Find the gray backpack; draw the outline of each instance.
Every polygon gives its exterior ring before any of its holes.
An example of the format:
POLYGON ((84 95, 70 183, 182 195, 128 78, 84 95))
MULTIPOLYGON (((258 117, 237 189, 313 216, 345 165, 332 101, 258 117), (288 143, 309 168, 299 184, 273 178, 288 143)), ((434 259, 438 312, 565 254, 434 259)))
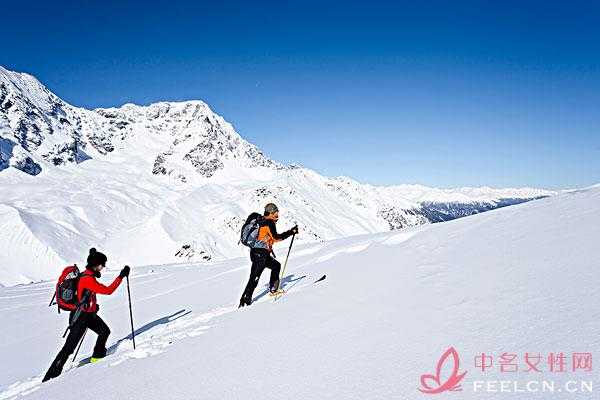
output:
POLYGON ((250 214, 242 227, 240 237, 240 243, 246 246, 251 248, 255 248, 258 240, 258 236, 260 225, 264 217, 260 214, 255 212, 250 214))

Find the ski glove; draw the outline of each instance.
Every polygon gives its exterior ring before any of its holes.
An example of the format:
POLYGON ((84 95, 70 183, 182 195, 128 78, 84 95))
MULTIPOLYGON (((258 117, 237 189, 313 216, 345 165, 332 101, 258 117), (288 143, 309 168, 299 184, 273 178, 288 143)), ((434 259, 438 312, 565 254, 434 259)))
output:
POLYGON ((125 266, 120 273, 119 276, 122 278, 128 277, 130 272, 130 268, 129 266, 125 266))
POLYGON ((299 230, 298 231, 298 227, 297 225, 295 226, 294 227, 290 229, 290 232, 293 234, 298 234, 299 230))

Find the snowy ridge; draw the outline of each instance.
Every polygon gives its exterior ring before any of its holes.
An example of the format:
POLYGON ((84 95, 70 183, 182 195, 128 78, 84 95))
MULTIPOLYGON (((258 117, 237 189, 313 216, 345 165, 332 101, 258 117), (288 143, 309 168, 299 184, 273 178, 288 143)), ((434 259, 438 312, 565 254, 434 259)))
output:
POLYGON ((54 166, 83 162, 88 159, 119 153, 119 157, 142 157, 147 160, 152 159, 153 173, 159 175, 171 175, 182 181, 195 174, 208 178, 228 164, 248 168, 258 167, 277 168, 281 166, 265 157, 257 148, 241 138, 231 126, 201 101, 192 101, 177 103, 162 102, 145 107, 127 104, 119 108, 88 110, 71 106, 52 93, 30 75, 8 71, 0 66, 0 133, 2 137, 2 158, 0 168, 14 167, 34 176, 54 166))
MULTIPOLYGON (((88 365, 94 340, 87 336, 75 363, 67 365, 62 376, 41 386, 40 380, 60 345, 66 317, 47 310, 52 282, 0 289, 0 316, 4 340, 0 345, 0 357, 11 361, 11 368, 0 369, 0 400, 77 399, 81 394, 70 390, 75 382, 86 382, 86 395, 93 399, 215 399, 262 398, 272 387, 284 388, 280 396, 292 399, 425 399, 419 391, 421 374, 433 373, 441 354, 451 345, 459 352, 461 371, 468 371, 459 393, 448 393, 439 398, 482 399, 564 399, 564 393, 473 393, 474 380, 507 380, 507 374, 494 367, 483 373, 474 366, 473 356, 482 352, 496 356, 503 353, 591 352, 594 356, 600 349, 600 320, 596 244, 600 231, 600 188, 590 188, 445 223, 420 226, 401 231, 357 236, 323 243, 304 244, 294 249, 283 284, 289 293, 275 301, 266 295, 267 273, 262 276, 252 307, 238 310, 236 305, 249 271, 246 257, 207 265, 196 263, 135 268, 131 277, 138 350, 132 350, 125 289, 101 298, 102 312, 112 329, 108 357, 100 364, 88 365), (328 279, 318 284, 312 283, 325 273, 328 279)), ((595 380, 595 372, 550 373, 546 364, 540 364, 541 373, 534 375, 520 370, 509 376, 521 384, 532 379, 556 381, 557 389, 568 380, 595 380)), ((576 400, 593 398, 588 391, 567 395, 576 400)), ((117 268, 104 272, 106 282, 119 272, 117 268)), ((276 250, 281 253, 287 245, 285 241, 276 250)))
POLYGON ((266 157, 257 147, 244 140, 231 125, 201 101, 163 102, 145 106, 127 104, 121 107, 91 110, 75 107, 63 101, 30 75, 0 69, 0 206, 10 211, 11 229, 0 234, 0 247, 12 249, 0 255, 0 265, 5 266, 0 276, 0 284, 11 285, 53 278, 64 265, 83 261, 78 258, 91 246, 103 249, 114 263, 125 262, 135 265, 195 261, 212 262, 243 255, 244 249, 237 245, 239 228, 245 216, 273 200, 283 210, 280 230, 299 223, 302 232, 299 242, 318 242, 353 235, 380 232, 448 220, 555 194, 551 191, 535 189, 502 189, 480 188, 438 189, 415 185, 381 187, 363 184, 346 177, 328 178, 306 168, 283 165, 266 157), (34 243, 40 249, 32 256, 27 243, 34 243))

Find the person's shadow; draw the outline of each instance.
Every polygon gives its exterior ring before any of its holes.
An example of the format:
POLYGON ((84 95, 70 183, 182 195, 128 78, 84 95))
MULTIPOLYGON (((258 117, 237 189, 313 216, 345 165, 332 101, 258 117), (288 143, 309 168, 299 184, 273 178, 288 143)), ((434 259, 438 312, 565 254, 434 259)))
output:
MULTIPOLYGON (((306 275, 294 278, 294 273, 283 278, 280 282, 280 288, 283 289, 289 290, 295 286, 298 282, 307 277, 306 276, 306 275), (291 283, 292 284, 288 287, 289 286, 287 285, 291 283)), ((260 299, 269 293, 269 289, 268 285, 267 285, 265 290, 258 294, 253 300, 253 302, 254 302, 260 299)))
MULTIPOLYGON (((137 336, 159 325, 170 323, 191 313, 191 311, 187 311, 183 309, 172 314, 158 319, 148 323, 139 328, 134 331, 136 337, 137 336)), ((114 353, 118 347, 121 342, 132 339, 132 335, 130 334, 119 340, 108 348, 107 349, 107 356, 114 353)), ((78 362, 78 367, 87 364, 91 362, 92 357, 88 357, 78 362)))

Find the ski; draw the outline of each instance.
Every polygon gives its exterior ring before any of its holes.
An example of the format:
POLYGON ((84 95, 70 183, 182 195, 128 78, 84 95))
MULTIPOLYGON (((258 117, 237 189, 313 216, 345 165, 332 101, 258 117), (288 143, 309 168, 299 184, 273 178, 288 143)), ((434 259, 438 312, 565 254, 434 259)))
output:
MULTIPOLYGON (((270 296, 275 298, 275 301, 282 296, 287 293, 286 290, 281 289, 274 293, 269 293, 270 296)), ((313 282, 313 284, 316 284, 325 280, 326 279, 326 275, 324 275, 320 277, 320 278, 313 282)), ((305 287, 307 286, 311 284, 308 284, 308 285, 303 285, 299 287, 301 288, 305 287)))

